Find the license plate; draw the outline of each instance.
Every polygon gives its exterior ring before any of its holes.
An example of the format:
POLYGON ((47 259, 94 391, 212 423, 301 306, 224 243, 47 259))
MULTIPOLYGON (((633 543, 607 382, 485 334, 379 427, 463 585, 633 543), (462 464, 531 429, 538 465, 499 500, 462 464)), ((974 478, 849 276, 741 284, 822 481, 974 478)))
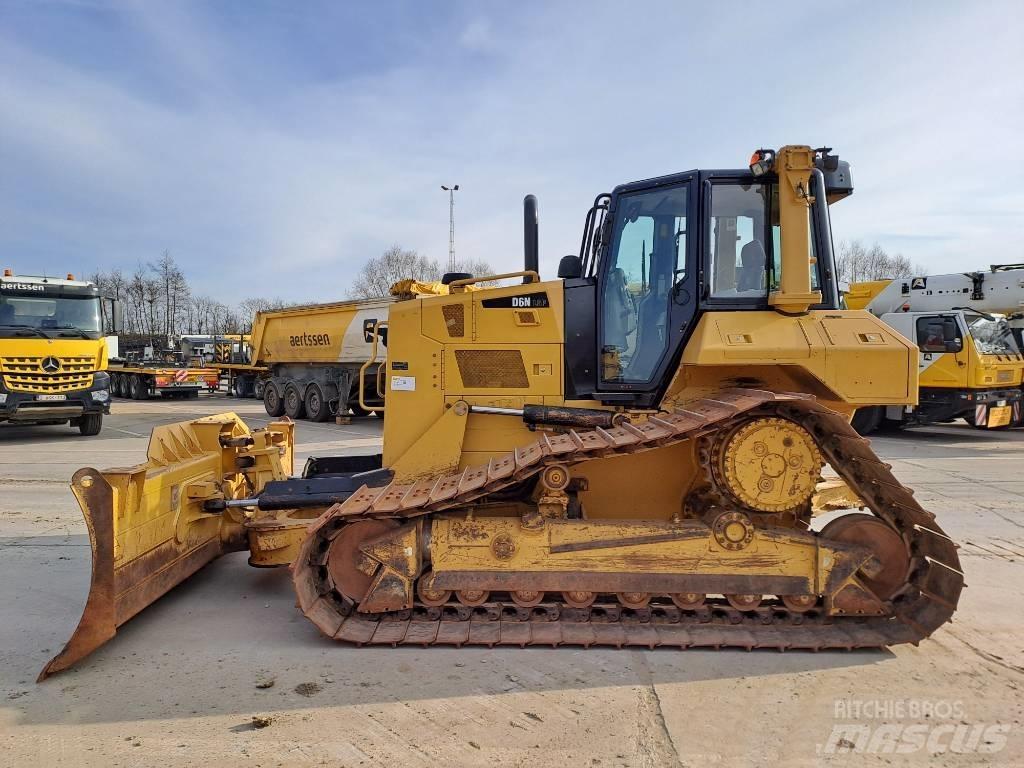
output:
POLYGON ((36 401, 66 401, 67 396, 63 394, 42 394, 36 396, 36 401))
POLYGON ((1011 420, 1012 408, 1009 406, 997 406, 989 409, 987 427, 991 428, 1009 425, 1011 420))

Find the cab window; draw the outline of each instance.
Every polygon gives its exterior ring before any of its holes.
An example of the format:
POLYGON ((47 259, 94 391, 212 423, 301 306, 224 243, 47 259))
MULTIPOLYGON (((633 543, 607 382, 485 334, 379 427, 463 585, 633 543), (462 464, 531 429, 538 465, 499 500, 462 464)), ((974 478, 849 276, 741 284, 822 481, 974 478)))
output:
POLYGON ((916 340, 920 351, 933 353, 958 352, 962 350, 963 344, 961 335, 954 317, 932 316, 918 318, 916 322, 916 340))
POLYGON ((616 206, 613 231, 608 257, 603 259, 602 278, 601 379, 607 383, 645 383, 651 380, 668 347, 668 324, 671 296, 676 285, 686 275, 687 211, 687 186, 677 186, 622 195, 616 206))
MULTIPOLYGON (((710 249, 711 279, 711 298, 736 300, 763 303, 769 293, 778 290, 781 279, 781 230, 779 216, 778 185, 766 183, 739 184, 731 182, 713 184, 711 196, 710 249)), ((808 266, 812 290, 820 290, 820 269, 817 263, 815 239, 811 233, 808 266)), ((812 211, 808 208, 808 224, 810 228, 812 211)))
POLYGON ((768 267, 773 244, 768 237, 768 213, 770 209, 770 186, 763 183, 740 184, 732 183, 719 183, 712 186, 711 196, 710 249, 711 298, 732 298, 744 300, 765 300, 768 290, 768 267))

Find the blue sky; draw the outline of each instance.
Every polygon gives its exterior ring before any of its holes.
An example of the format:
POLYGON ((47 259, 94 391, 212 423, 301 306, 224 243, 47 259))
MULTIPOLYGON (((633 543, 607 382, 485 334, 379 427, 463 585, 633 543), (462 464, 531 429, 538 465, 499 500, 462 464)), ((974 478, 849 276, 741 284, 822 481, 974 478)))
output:
POLYGON ((0 0, 0 264, 28 273, 134 266, 169 249, 201 291, 232 301, 251 295, 320 299, 342 298, 358 265, 395 242, 443 261, 447 255, 447 198, 438 185, 457 182, 457 251, 512 270, 522 262, 521 199, 531 191, 540 199, 542 272, 551 277, 560 256, 577 250, 585 211, 596 194, 623 182, 696 167, 740 167, 755 147, 792 143, 829 144, 852 163, 857 194, 832 209, 835 238, 877 242, 939 273, 1024 260, 1024 193, 1016 176, 1024 125, 1024 3, 805 3, 445 2, 136 2, 0 0))

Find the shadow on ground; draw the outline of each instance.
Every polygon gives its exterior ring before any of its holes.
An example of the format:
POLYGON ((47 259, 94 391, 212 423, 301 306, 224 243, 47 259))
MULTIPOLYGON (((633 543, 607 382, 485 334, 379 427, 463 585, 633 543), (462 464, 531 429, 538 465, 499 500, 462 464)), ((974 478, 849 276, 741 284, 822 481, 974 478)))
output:
POLYGON ((304 709, 528 691, 537 692, 744 678, 873 665, 893 658, 889 651, 827 652, 630 650, 563 648, 473 648, 349 647, 324 638, 296 609, 288 571, 248 568, 244 553, 229 555, 215 562, 122 627, 115 638, 77 666, 38 685, 33 682, 39 670, 70 636, 84 603, 89 577, 89 551, 86 536, 44 537, 0 539, 0 579, 5 584, 0 602, 0 691, 0 705, 16 709, 18 724, 80 724, 304 709))

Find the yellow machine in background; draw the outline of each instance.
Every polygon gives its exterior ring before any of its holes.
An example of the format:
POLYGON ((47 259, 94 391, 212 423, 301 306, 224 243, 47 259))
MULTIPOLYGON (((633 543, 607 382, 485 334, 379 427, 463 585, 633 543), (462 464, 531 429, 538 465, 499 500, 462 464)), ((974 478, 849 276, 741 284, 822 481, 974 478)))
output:
POLYGON ((110 638, 130 616, 225 549, 248 549, 254 565, 290 564, 300 610, 328 637, 357 644, 464 644, 847 648, 918 642, 950 619, 963 584, 955 546, 847 423, 859 404, 913 404, 917 399, 916 348, 868 312, 839 309, 827 205, 853 192, 848 165, 825 149, 791 146, 758 151, 742 171, 693 171, 624 185, 598 198, 586 218, 581 253, 563 258, 557 282, 538 280, 535 199, 527 197, 524 283, 466 292, 483 278, 452 281, 449 295, 391 304, 387 324, 383 455, 310 459, 300 478, 289 477, 290 431, 286 424, 249 432, 231 413, 156 431, 145 463, 127 471, 80 470, 72 483, 91 530, 94 552, 93 587, 79 629, 41 676, 63 669, 110 638), (815 521, 813 502, 825 463, 859 496, 868 511, 815 521))
POLYGON ((994 266, 985 271, 902 278, 850 284, 844 300, 851 309, 865 309, 918 345, 919 403, 903 407, 879 405, 858 409, 853 422, 859 433, 868 434, 882 424, 902 426, 946 422, 962 417, 977 428, 997 428, 1020 424, 1024 367, 1019 328, 1024 307, 1024 269, 1019 265, 994 266))
MULTIPOLYGON (((69 273, 66 279, 12 274, 12 269, 5 269, 0 280, 0 421, 22 424, 72 424, 84 435, 96 435, 101 431, 103 415, 110 412, 110 379, 106 372, 110 341, 104 336, 102 299, 95 284, 77 280, 69 273)), ((119 332, 120 305, 114 301, 111 307, 116 326, 109 331, 119 332)))

